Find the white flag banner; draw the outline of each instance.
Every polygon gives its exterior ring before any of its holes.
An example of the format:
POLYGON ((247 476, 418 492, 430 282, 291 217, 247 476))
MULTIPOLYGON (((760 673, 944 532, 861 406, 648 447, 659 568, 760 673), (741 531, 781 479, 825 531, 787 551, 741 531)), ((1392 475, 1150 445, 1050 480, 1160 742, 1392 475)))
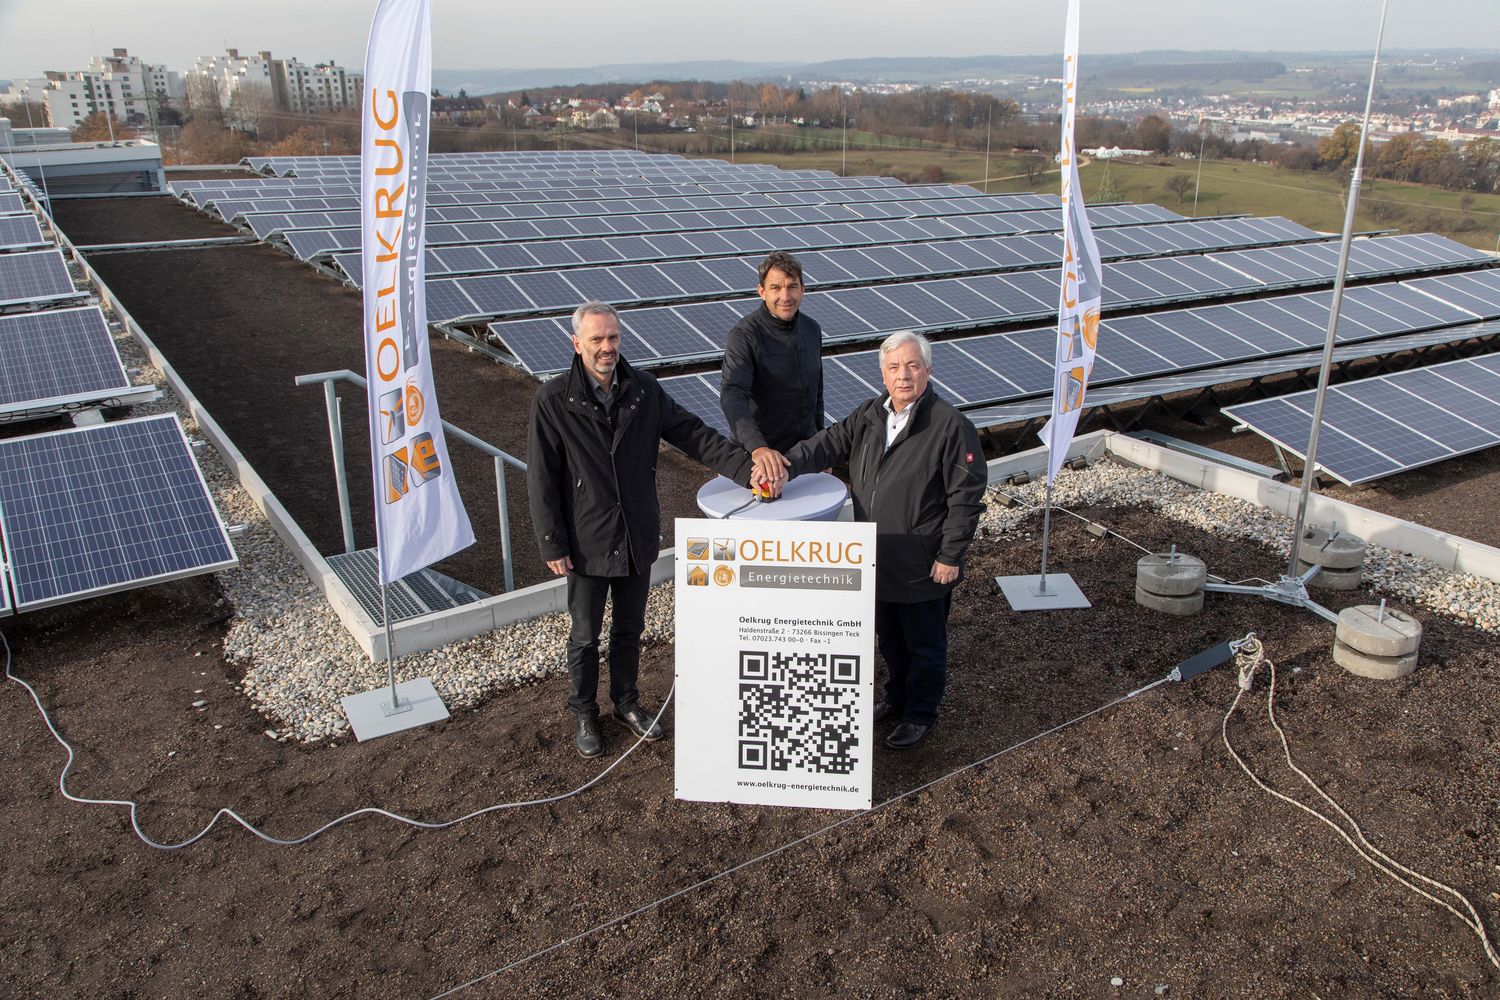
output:
POLYGON ((425 217, 431 78, 430 0, 378 0, 366 56, 362 105, 361 180, 362 264, 366 369, 380 574, 383 585, 425 567, 473 543, 474 535, 458 492, 446 446, 430 366, 425 303, 425 217))
POLYGON ((1057 328, 1056 359, 1052 415, 1039 434, 1048 449, 1048 484, 1052 482, 1066 457, 1067 449, 1075 433, 1096 351, 1103 284, 1099 253, 1087 216, 1078 176, 1074 140, 1078 69, 1078 36, 1079 0, 1069 0, 1065 39, 1065 63, 1060 154, 1064 245, 1057 328))

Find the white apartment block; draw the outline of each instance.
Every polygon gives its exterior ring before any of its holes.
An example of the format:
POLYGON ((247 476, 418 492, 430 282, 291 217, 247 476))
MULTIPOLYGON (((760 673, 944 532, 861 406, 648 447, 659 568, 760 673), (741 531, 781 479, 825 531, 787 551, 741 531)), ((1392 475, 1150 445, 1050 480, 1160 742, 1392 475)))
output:
POLYGON ((273 93, 272 58, 268 51, 242 57, 237 49, 229 48, 223 56, 206 56, 198 59, 189 75, 189 87, 195 82, 207 82, 217 94, 222 107, 227 110, 236 91, 246 83, 264 85, 267 94, 273 93))
POLYGON ((95 56, 85 71, 47 71, 43 78, 15 81, 3 97, 17 98, 43 104, 48 124, 53 127, 75 128, 91 114, 106 112, 119 120, 134 123, 150 123, 156 119, 156 108, 182 101, 184 86, 180 75, 161 66, 144 63, 123 49, 114 49, 111 56, 95 56))
POLYGON ((320 63, 310 66, 293 58, 272 60, 272 87, 276 103, 284 109, 301 113, 359 107, 363 81, 362 74, 331 63, 320 63))

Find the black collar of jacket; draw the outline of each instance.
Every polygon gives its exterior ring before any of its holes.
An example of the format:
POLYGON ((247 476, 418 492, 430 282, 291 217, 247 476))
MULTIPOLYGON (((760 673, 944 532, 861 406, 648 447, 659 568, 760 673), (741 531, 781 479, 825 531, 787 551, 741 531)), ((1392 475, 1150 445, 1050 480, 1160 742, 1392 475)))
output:
MULTIPOLYGON (((931 403, 936 397, 934 389, 930 381, 923 394, 910 404, 913 411, 893 444, 911 435, 919 420, 923 420, 925 411, 930 409, 931 403)), ((884 392, 875 402, 874 407, 870 410, 869 417, 872 422, 880 425, 883 435, 889 413, 885 407, 890 398, 889 392, 884 392)))
MULTIPOLYGON (((598 381, 584 369, 581 355, 575 353, 567 382, 567 393, 570 409, 591 415, 603 422, 607 422, 607 416, 593 391, 598 381)), ((633 412, 634 408, 631 404, 638 403, 641 383, 625 359, 621 356, 617 362, 614 374, 618 425, 626 422, 626 414, 633 412)))
POLYGON ((763 300, 758 311, 760 315, 760 320, 775 329, 788 333, 794 331, 800 317, 800 310, 789 320, 783 320, 773 314, 763 300))

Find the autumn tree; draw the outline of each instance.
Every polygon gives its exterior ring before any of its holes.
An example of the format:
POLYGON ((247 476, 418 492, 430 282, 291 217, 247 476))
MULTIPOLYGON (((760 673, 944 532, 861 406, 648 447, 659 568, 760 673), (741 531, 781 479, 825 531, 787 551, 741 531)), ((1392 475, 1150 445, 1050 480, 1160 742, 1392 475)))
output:
POLYGON ((45 125, 47 120, 43 103, 21 99, 0 105, 0 117, 8 118, 14 128, 22 128, 41 127, 45 125))
POLYGON ((1342 167, 1352 167, 1358 155, 1361 128, 1357 122, 1349 121, 1338 125, 1332 134, 1322 140, 1318 147, 1318 159, 1321 166, 1332 171, 1342 167))
POLYGON ((71 137, 74 142, 104 142, 134 138, 137 134, 135 129, 118 119, 101 112, 97 112, 85 117, 74 130, 71 137))

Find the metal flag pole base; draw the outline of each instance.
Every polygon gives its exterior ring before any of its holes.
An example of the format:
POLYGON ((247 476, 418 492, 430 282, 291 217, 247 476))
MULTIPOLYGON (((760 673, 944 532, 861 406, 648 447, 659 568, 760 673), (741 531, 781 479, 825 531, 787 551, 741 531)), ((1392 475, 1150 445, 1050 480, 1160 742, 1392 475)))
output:
POLYGON ((1052 491, 1052 483, 1049 478, 1045 495, 1041 572, 1035 575, 996 576, 996 582, 1014 611, 1037 611, 1084 608, 1092 606, 1068 574, 1048 573, 1047 569, 1050 538, 1050 522, 1052 491))
POLYGON ((1322 569, 1321 565, 1314 565, 1300 576, 1281 576, 1278 582, 1255 586, 1208 582, 1203 585, 1203 591, 1250 596, 1259 596, 1280 603, 1308 610, 1335 624, 1339 622, 1339 615, 1323 606, 1309 595, 1306 584, 1322 569))
POLYGON ((1092 607, 1090 602, 1068 574, 1050 573, 1044 576, 1039 574, 1033 575, 998 576, 994 579, 1014 611, 1039 611, 1092 607))
POLYGON ((394 648, 387 599, 387 585, 381 585, 382 616, 384 620, 389 686, 343 697, 340 701, 357 740, 361 742, 446 719, 449 713, 430 680, 424 677, 396 683, 394 667, 394 648))

